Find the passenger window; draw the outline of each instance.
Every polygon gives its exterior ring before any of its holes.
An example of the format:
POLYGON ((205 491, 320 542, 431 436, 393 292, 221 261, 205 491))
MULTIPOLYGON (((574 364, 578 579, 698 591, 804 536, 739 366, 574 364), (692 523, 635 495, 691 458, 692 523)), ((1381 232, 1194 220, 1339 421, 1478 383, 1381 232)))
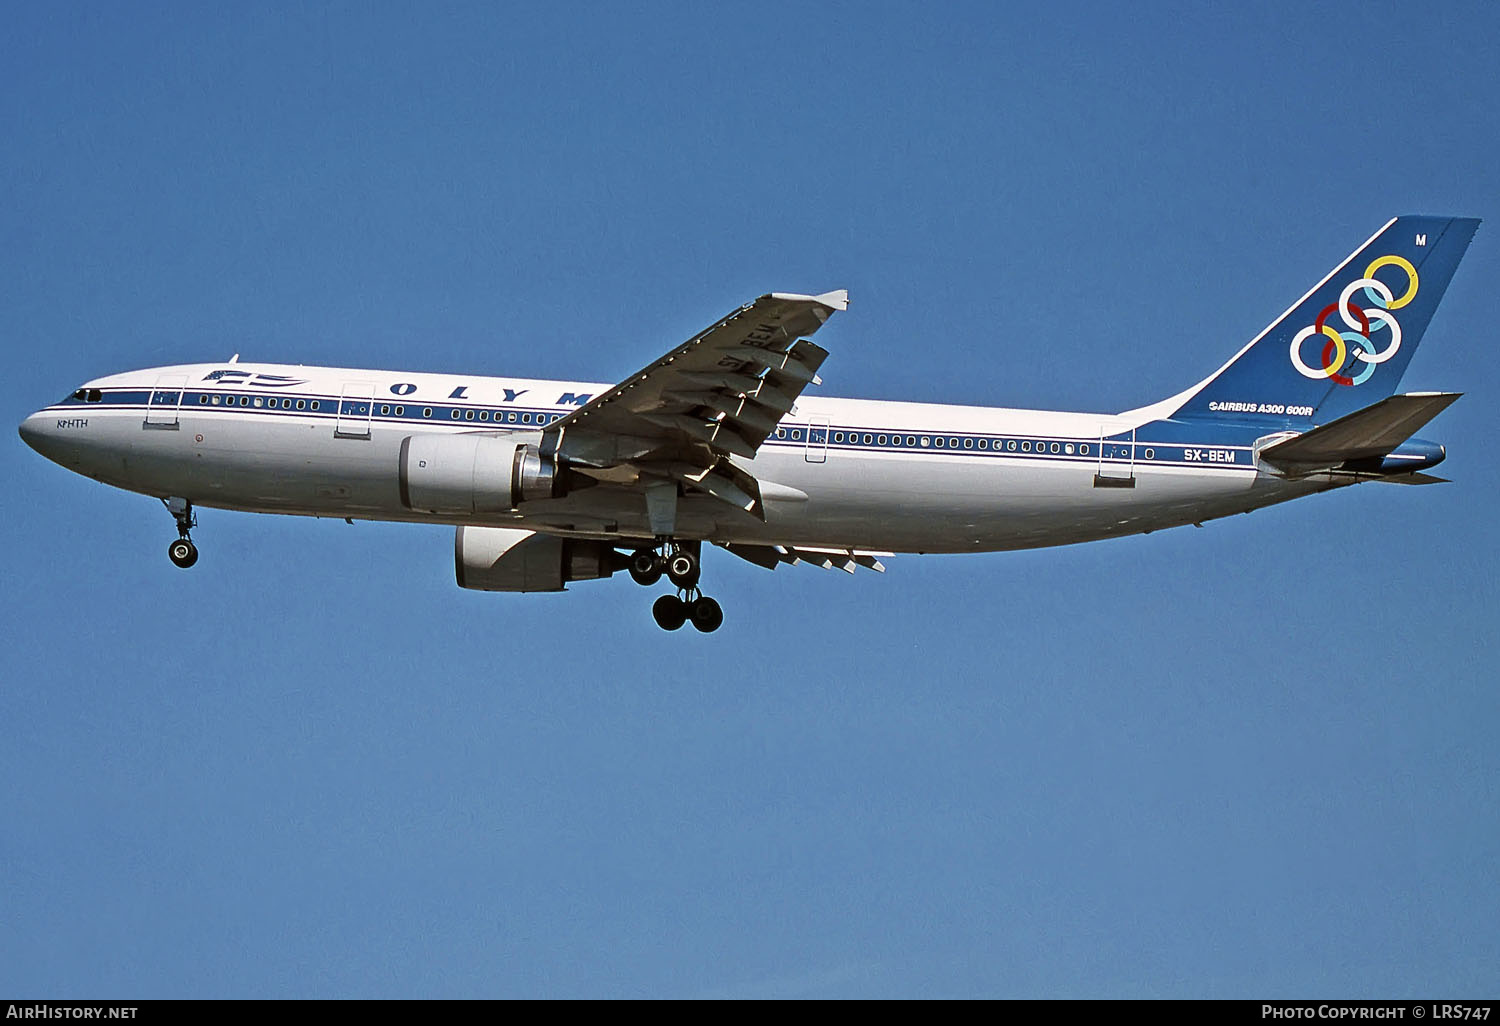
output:
POLYGON ((1087 455, 1089 451, 1089 447, 1086 443, 1079 446, 1080 455, 1087 455))
POLYGON ((262 408, 264 403, 262 398, 258 396, 253 399, 253 406, 256 408, 262 408))
POLYGON ((382 404, 380 408, 380 415, 385 416, 389 415, 390 411, 390 405, 382 404))
POLYGON ((872 444, 872 434, 864 434, 862 440, 864 445, 868 445, 872 444))
MULTIPOLYGON (((200 405, 207 405, 209 401, 207 395, 199 395, 199 401, 200 405)), ((75 398, 82 398, 81 392, 79 393, 75 393, 75 398)))
POLYGON ((969 438, 964 438, 964 448, 967 449, 972 448, 973 444, 973 439, 969 438))
POLYGON ((943 438, 939 437, 935 439, 934 444, 936 448, 943 448, 945 443, 943 438))
POLYGON ((450 419, 456 420, 460 418, 460 412, 457 408, 450 410, 450 419))
POLYGON ((887 444, 887 436, 883 434, 877 436, 877 441, 879 445, 883 446, 887 444))
POLYGON ((1026 452, 1030 451, 1030 441, 1021 441, 1021 451, 1026 452))
POLYGON ((465 411, 464 415, 464 419, 468 421, 474 420, 475 412, 471 409, 465 411))
POLYGON ((395 407, 395 416, 400 417, 404 415, 404 407, 399 405, 395 407))
POLYGON ((1070 455, 1074 453, 1074 448, 1073 444, 1066 444, 1064 447, 1065 454, 1069 454, 1070 455))
POLYGON ((791 436, 792 440, 801 440, 801 433, 800 429, 793 429, 791 432, 791 436))
POLYGON ((842 432, 835 432, 834 437, 834 443, 842 443, 844 439, 844 436, 842 432))
POLYGON ((1052 442, 1050 445, 1050 453, 1056 454, 1060 452, 1060 444, 1056 442, 1052 442))
POLYGON ((319 409, 320 404, 318 400, 312 400, 310 404, 310 408, 315 411, 319 409))
POLYGON ((487 421, 489 417, 489 411, 481 411, 479 415, 479 421, 487 421))
MULTIPOLYGON (((305 409, 305 401, 299 398, 296 402, 296 407, 299 411, 305 409)), ((360 412, 363 413, 367 412, 366 407, 360 406, 360 412)))
POLYGON ((521 417, 521 422, 527 424, 531 423, 531 415, 528 413, 523 413, 521 417))
POLYGON ((211 400, 212 405, 220 405, 222 401, 221 397, 218 395, 213 395, 211 400))
POLYGON ((424 408, 422 414, 423 418, 431 418, 433 412, 431 408, 424 408))

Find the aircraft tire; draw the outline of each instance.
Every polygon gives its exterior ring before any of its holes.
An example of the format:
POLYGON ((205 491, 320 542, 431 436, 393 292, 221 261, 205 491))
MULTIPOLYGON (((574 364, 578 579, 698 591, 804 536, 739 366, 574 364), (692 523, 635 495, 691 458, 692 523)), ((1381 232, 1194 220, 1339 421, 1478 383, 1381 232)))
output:
POLYGON ((702 633, 710 633, 717 630, 723 623, 724 618, 721 606, 716 600, 703 595, 693 602, 690 609, 690 617, 694 627, 702 633))
POLYGON ((633 580, 638 584, 649 587, 658 582, 662 575, 662 570, 655 553, 648 549, 639 549, 632 553, 628 566, 628 570, 633 580))
POLYGON ((699 561, 692 553, 684 549, 678 549, 667 559, 667 574, 672 583, 680 588, 692 588, 697 584, 700 574, 699 561))
POLYGON ((674 596, 664 595, 657 599, 652 608, 652 615, 659 627, 668 631, 674 631, 680 629, 685 623, 688 617, 688 607, 680 600, 674 596))
POLYGON ((190 539, 178 539, 169 546, 169 559, 177 566, 184 569, 192 567, 198 559, 198 551, 190 539))

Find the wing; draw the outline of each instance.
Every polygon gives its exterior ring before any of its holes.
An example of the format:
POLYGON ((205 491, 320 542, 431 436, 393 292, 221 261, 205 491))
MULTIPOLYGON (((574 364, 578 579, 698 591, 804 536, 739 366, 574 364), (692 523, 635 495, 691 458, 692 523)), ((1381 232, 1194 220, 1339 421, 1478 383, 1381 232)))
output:
POLYGON ((773 571, 781 564, 796 565, 801 563, 819 566, 825 569, 841 569, 851 574, 856 572, 856 567, 861 566, 883 573, 885 568, 877 557, 890 557, 895 553, 882 551, 826 548, 813 548, 804 546, 764 545, 733 543, 722 543, 723 549, 745 560, 773 571))
POLYGON ((742 307, 549 427, 546 435, 557 456, 581 472, 610 482, 643 484, 649 506, 666 483, 706 493, 764 518, 758 481, 730 460, 734 456, 750 460, 809 383, 818 383, 817 372, 828 352, 801 336, 811 335, 835 312, 847 309, 847 292, 841 290, 817 296, 772 293, 742 307))

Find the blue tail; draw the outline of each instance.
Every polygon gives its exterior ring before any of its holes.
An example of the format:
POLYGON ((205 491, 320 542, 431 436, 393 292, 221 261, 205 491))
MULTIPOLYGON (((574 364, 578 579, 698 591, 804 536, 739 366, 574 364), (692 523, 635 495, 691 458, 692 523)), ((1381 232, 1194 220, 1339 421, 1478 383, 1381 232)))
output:
POLYGON ((1310 418, 1320 423, 1351 413, 1393 394, 1477 228, 1479 219, 1404 216, 1393 219, 1217 372, 1191 392, 1174 416, 1307 423, 1310 418))

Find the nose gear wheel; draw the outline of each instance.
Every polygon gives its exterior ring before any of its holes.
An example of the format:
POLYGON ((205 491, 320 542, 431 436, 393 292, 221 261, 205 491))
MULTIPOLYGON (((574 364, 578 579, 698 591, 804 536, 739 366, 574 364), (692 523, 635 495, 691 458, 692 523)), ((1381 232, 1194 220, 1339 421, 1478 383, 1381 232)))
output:
POLYGON ((164 505, 174 518, 180 538, 169 545, 168 556, 172 563, 180 568, 186 569, 194 565, 198 558, 198 551, 190 537, 190 530, 197 525, 196 514, 189 500, 175 496, 162 499, 164 505))

